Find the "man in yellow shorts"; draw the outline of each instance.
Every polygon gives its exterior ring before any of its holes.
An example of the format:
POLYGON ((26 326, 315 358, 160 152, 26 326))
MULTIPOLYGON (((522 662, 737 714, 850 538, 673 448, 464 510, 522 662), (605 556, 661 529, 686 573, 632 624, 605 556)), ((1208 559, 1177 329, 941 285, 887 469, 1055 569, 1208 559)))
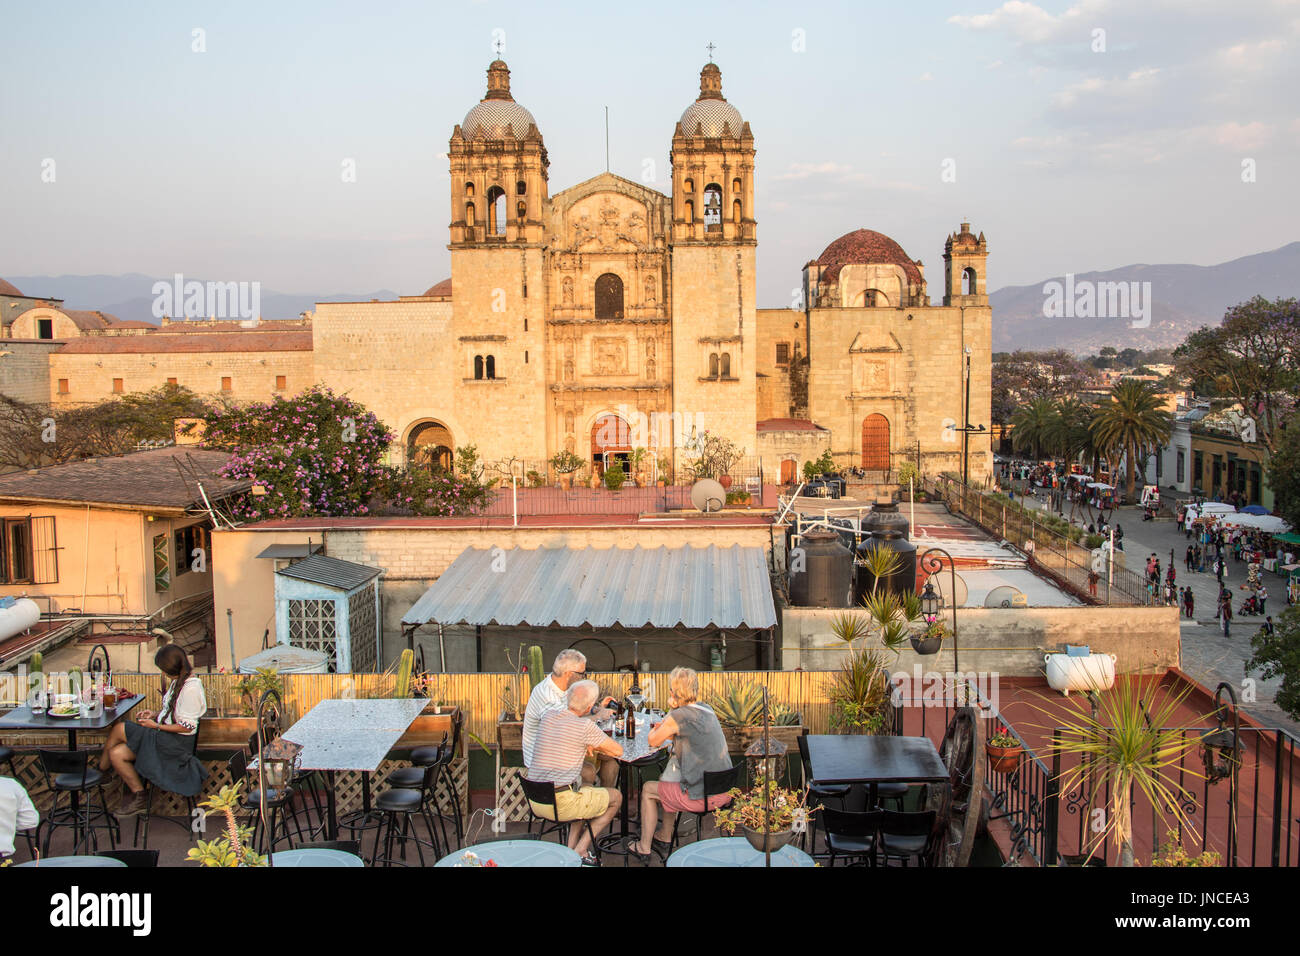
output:
MULTIPOLYGON (((597 837, 606 829, 620 808, 622 796, 617 789, 582 785, 583 765, 589 752, 614 758, 622 755, 622 746, 602 732, 593 720, 586 717, 599 695, 599 687, 594 681, 580 680, 565 691, 564 707, 553 707, 541 716, 533 751, 533 758, 526 775, 530 781, 552 783, 556 788, 556 810, 559 822, 590 820, 593 834, 597 837)), ((595 864, 590 835, 585 827, 572 826, 569 833, 568 846, 584 857, 584 864, 595 864)), ((544 819, 554 819, 551 808, 530 802, 534 813, 544 819)))

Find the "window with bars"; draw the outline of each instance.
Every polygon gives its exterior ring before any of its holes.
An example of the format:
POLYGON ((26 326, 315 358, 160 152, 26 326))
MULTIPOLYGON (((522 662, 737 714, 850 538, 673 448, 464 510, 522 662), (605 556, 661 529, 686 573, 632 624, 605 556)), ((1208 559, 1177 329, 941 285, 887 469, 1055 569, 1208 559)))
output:
POLYGON ((168 536, 164 534, 153 537, 153 555, 154 587, 156 592, 163 592, 170 589, 170 567, 168 541, 168 536))
POLYGON ((785 366, 789 364, 790 358, 790 344, 785 342, 778 342, 775 347, 776 352, 775 359, 775 364, 779 366, 785 366))
POLYGON ((320 651, 328 655, 330 672, 335 672, 337 668, 336 646, 337 636, 334 601, 327 599, 307 599, 303 600, 288 600, 288 613, 289 643, 293 646, 320 651))

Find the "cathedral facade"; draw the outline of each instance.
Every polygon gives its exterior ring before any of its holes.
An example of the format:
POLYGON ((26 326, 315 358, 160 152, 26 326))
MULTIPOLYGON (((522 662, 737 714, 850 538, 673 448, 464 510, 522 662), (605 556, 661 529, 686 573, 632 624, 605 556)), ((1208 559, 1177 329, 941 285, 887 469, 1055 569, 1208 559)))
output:
POLYGON ((749 124, 723 94, 721 71, 711 62, 701 70, 699 94, 676 121, 670 144, 671 188, 667 194, 607 172, 552 195, 547 148, 535 118, 512 94, 509 68, 499 59, 488 67, 486 94, 453 129, 449 144, 451 278, 394 301, 323 303, 297 321, 128 323, 100 313, 72 313, 0 286, 10 350, 23 354, 22 387, 55 403, 87 402, 172 383, 239 401, 289 394, 316 382, 356 398, 397 434, 394 458, 451 465, 454 449, 472 444, 483 461, 515 461, 520 476, 567 450, 596 471, 640 448, 648 450, 648 471, 664 460, 677 470, 703 432, 724 436, 761 463, 767 481, 794 478, 801 463, 830 450, 838 465, 886 473, 911 460, 929 475, 968 467, 973 482, 989 476, 992 463, 987 430, 965 441, 961 426, 990 422, 991 314, 986 293, 987 241, 964 223, 945 242, 942 304, 931 306, 923 266, 887 236, 863 228, 836 239, 804 267, 800 301, 782 309, 756 309, 755 141, 749 124))

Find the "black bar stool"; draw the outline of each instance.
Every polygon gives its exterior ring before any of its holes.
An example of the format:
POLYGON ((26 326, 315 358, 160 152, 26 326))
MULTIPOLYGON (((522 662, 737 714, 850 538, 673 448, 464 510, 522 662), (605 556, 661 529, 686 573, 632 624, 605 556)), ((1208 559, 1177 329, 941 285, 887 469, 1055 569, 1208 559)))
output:
POLYGON ((412 818, 418 816, 423 818, 430 837, 429 845, 435 854, 435 861, 443 855, 440 851, 436 831, 426 801, 440 767, 439 762, 420 768, 422 775, 418 789, 397 787, 386 791, 378 796, 374 805, 381 818, 370 863, 372 867, 382 861, 386 866, 399 862, 392 857, 394 838, 400 842, 401 858, 400 865, 406 865, 406 844, 409 838, 415 843, 421 866, 425 865, 423 854, 424 841, 419 838, 412 825, 412 818), (379 857, 381 838, 384 845, 384 855, 379 857), (399 817, 401 821, 401 832, 397 833, 399 817))
MULTIPOLYGON (((284 839, 293 848, 293 840, 288 828, 286 810, 290 810, 291 788, 280 792, 268 789, 266 803, 270 818, 267 822, 268 838, 264 840, 265 833, 262 828, 260 790, 251 789, 241 800, 240 808, 254 816, 253 843, 258 852, 274 852, 277 843, 284 839), (269 842, 269 849, 263 851, 263 842, 269 842), (277 823, 282 836, 276 837, 277 823)), ((248 776, 247 761, 243 750, 234 753, 227 763, 232 782, 237 783, 248 776)))
POLYGON ((116 849, 119 824, 108 811, 103 786, 103 774, 96 768, 90 766, 90 751, 40 750, 39 755, 46 786, 54 793, 54 801, 47 819, 43 853, 48 856, 53 831, 59 827, 71 827, 74 832, 73 856, 77 854, 83 842, 87 841, 98 852, 98 843, 95 830, 101 828, 108 829, 111 848, 116 849), (70 796, 67 807, 60 807, 60 796, 65 793, 70 796), (94 807, 93 794, 99 797, 99 807, 94 807), (84 796, 84 800, 78 806, 73 799, 84 796))
MULTIPOLYGON (((133 848, 138 846, 141 835, 141 825, 143 822, 143 848, 148 849, 149 830, 152 817, 152 802, 155 789, 151 781, 144 779, 146 797, 144 810, 135 820, 132 844, 133 848)), ((178 826, 186 832, 190 831, 197 812, 197 799, 193 796, 186 797, 187 817, 183 820, 166 817, 161 818, 167 822, 178 826)), ((196 756, 199 733, 197 725, 195 732, 191 737, 190 744, 191 754, 196 756)))

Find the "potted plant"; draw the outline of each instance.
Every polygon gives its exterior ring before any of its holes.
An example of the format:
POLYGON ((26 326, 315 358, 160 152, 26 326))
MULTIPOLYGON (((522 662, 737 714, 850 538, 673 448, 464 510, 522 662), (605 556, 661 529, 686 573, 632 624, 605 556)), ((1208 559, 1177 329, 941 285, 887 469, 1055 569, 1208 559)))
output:
POLYGON ((671 458, 665 456, 658 459, 658 478, 657 485, 663 487, 674 483, 674 479, 671 458))
POLYGON ((619 491, 626 479, 626 475, 621 464, 616 463, 606 469, 603 479, 604 486, 612 491, 619 491))
POLYGON ((550 459, 550 464, 557 472, 560 488, 567 490, 573 486, 573 475, 582 465, 582 460, 571 451, 565 450, 558 453, 550 459))
MULTIPOLYGON (((729 681, 720 692, 711 696, 707 702, 719 720, 730 752, 741 753, 763 733, 763 687, 755 682, 729 681)), ((770 701, 769 732, 771 740, 779 741, 791 750, 797 746, 797 738, 803 731, 801 714, 784 702, 770 701)))
POLYGON ((630 456, 630 466, 636 488, 645 487, 647 480, 647 476, 644 463, 648 456, 647 450, 643 447, 634 448, 630 456))
POLYGON ((990 768, 993 772, 1005 774, 1014 772, 1018 768, 1021 756, 1024 752, 1024 747, 1019 738, 1000 722, 986 742, 985 748, 989 761, 990 768))
POLYGON ((943 640, 951 634, 950 629, 941 620, 936 620, 927 624, 922 632, 909 635, 911 646, 918 655, 932 655, 938 653, 942 645, 943 640))
POLYGON ((806 792, 782 788, 774 778, 747 790, 733 789, 728 793, 732 798, 730 803, 714 811, 715 822, 718 828, 734 836, 738 827, 754 849, 760 852, 767 850, 774 852, 782 848, 794 837, 796 820, 804 829, 809 817, 818 809, 806 807, 806 792))
POLYGON ((252 827, 237 824, 235 812, 240 806, 240 792, 244 784, 242 780, 230 786, 223 786, 217 794, 198 804, 203 807, 222 813, 225 817, 226 823, 221 835, 210 841, 197 840, 195 847, 188 850, 187 859, 207 867, 267 867, 266 857, 257 853, 247 845, 251 843, 252 827))

